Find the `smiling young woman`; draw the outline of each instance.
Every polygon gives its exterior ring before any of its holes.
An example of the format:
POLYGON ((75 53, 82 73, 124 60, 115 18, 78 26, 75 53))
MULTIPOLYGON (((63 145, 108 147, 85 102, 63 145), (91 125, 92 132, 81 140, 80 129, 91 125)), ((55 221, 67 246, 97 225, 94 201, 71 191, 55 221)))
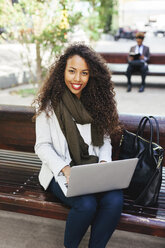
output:
POLYGON ((89 243, 89 248, 104 248, 109 240, 116 227, 121 214, 123 203, 123 195, 121 190, 110 191, 93 194, 66 198, 56 180, 59 175, 64 174, 68 183, 70 175, 70 167, 82 164, 89 164, 106 161, 111 161, 112 149, 110 138, 113 133, 120 133, 120 128, 116 106, 114 89, 111 80, 111 76, 106 64, 98 54, 86 45, 80 44, 75 44, 68 47, 52 66, 47 79, 44 83, 35 101, 38 107, 35 115, 36 123, 36 138, 35 151, 43 163, 39 175, 39 180, 44 189, 50 191, 65 204, 71 207, 66 224, 64 239, 64 244, 66 248, 77 248, 88 228, 91 224, 91 233, 89 243))

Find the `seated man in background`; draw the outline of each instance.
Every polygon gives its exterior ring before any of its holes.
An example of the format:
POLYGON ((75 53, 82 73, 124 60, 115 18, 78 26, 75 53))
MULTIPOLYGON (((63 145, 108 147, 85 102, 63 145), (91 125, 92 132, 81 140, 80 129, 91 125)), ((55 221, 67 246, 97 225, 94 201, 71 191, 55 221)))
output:
POLYGON ((128 62, 129 64, 126 73, 128 81, 128 85, 127 92, 130 92, 132 87, 131 80, 131 76, 133 73, 134 72, 140 72, 142 78, 142 82, 140 88, 139 87, 139 92, 143 92, 145 87, 145 78, 147 74, 148 70, 148 66, 147 62, 149 61, 150 55, 149 47, 145 46, 142 44, 144 39, 144 33, 140 32, 139 31, 136 35, 136 39, 137 45, 132 47, 131 46, 130 52, 128 58, 128 62))

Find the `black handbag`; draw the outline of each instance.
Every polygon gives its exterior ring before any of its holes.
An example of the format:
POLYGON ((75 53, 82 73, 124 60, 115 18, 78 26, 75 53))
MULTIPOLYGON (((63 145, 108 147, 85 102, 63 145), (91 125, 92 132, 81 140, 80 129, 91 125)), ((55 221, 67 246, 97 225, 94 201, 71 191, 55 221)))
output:
POLYGON ((120 144, 120 148, 119 159, 125 159, 137 157, 139 159, 134 173, 130 184, 125 193, 129 195, 134 201, 134 204, 139 204, 145 206, 152 206, 156 204, 158 197, 160 189, 162 178, 162 166, 163 154, 164 150, 159 144, 159 126, 158 122, 155 117, 151 116, 146 116, 141 119, 136 134, 130 132, 125 129, 122 136, 120 144), (143 132, 145 127, 147 123, 149 123, 150 129, 150 136, 149 140, 143 139, 143 132), (154 120, 156 124, 157 143, 153 143, 153 128, 152 121, 154 120))

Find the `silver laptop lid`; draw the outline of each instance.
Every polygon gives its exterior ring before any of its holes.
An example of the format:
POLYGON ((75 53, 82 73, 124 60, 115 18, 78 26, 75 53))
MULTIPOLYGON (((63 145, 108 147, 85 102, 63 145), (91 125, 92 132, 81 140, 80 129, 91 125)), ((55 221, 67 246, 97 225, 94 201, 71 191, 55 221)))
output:
POLYGON ((134 158, 132 159, 120 160, 103 163, 92 164, 86 165, 75 166, 71 168, 71 172, 67 193, 67 197, 92 193, 101 192, 118 189, 127 188, 129 185, 135 169, 137 164, 138 158, 134 158))

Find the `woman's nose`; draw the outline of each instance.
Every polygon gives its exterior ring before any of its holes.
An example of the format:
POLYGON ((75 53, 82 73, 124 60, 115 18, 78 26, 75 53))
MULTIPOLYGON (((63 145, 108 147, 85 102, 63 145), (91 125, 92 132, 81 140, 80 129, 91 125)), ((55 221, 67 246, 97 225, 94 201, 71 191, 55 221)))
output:
POLYGON ((81 77, 79 72, 76 72, 75 75, 74 80, 78 82, 80 81, 81 77))

